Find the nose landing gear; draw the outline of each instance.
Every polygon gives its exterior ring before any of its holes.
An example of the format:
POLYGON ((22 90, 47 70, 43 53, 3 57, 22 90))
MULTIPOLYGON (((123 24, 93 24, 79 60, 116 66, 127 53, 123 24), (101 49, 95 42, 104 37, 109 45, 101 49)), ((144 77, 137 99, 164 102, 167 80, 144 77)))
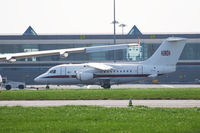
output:
POLYGON ((48 84, 47 84, 45 88, 48 89, 50 88, 48 84))

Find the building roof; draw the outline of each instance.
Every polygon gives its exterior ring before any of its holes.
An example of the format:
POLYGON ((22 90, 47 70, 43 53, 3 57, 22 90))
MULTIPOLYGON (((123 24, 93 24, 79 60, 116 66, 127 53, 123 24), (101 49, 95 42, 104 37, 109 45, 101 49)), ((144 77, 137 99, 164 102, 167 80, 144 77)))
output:
POLYGON ((37 34, 31 26, 29 26, 25 32, 24 31, 23 35, 37 35, 37 34))
POLYGON ((138 29, 136 25, 135 24, 129 32, 128 35, 142 35, 142 34, 139 29, 138 29))

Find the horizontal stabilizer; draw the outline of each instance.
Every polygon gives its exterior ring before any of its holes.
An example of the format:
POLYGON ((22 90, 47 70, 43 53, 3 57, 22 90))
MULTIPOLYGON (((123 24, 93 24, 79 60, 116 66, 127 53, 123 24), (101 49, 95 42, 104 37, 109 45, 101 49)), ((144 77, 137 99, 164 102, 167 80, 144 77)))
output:
POLYGON ((154 78, 158 76, 158 74, 152 74, 148 76, 150 78, 154 78))
POLYGON ((186 41, 188 39, 184 38, 181 38, 171 37, 167 39, 165 39, 169 42, 173 42, 182 41, 186 41))

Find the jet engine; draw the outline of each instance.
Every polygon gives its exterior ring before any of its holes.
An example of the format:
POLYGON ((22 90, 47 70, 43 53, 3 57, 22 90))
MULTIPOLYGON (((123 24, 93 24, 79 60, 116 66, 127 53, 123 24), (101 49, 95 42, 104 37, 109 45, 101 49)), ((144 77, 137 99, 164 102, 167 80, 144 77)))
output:
POLYGON ((77 79, 82 81, 86 81, 92 79, 93 79, 94 75, 93 73, 89 72, 78 72, 76 75, 77 79))

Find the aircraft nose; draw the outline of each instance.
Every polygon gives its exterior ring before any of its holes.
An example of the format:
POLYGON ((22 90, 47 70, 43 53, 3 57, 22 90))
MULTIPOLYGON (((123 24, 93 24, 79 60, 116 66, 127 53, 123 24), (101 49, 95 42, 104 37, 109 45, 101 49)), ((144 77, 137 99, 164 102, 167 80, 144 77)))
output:
POLYGON ((40 77, 36 77, 34 80, 35 82, 39 82, 40 81, 40 77))
POLYGON ((44 79, 45 75, 43 74, 41 75, 40 75, 33 80, 37 83, 43 84, 45 84, 49 81, 45 78, 44 79))

